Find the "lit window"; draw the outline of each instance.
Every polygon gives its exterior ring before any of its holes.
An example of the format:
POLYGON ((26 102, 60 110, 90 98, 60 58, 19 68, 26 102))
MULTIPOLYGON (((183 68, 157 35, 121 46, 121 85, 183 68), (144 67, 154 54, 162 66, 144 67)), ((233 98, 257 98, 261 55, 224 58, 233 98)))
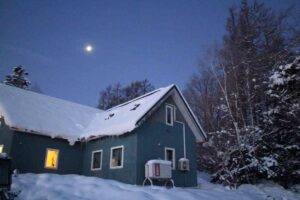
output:
POLYGON ((4 151, 4 145, 0 145, 0 153, 3 153, 4 151))
POLYGON ((122 168, 123 166, 124 147, 125 146, 117 146, 119 147, 115 147, 111 148, 110 163, 110 168, 113 169, 118 168, 122 168))
POLYGON ((99 151, 93 151, 92 154, 91 169, 92 170, 101 170, 102 164, 102 150, 97 150, 99 151))
POLYGON ((45 168, 50 169, 56 169, 58 168, 58 164, 59 150, 55 149, 49 149, 48 147, 46 154, 45 164, 45 168))
POLYGON ((165 160, 171 161, 172 163, 172 169, 175 169, 175 149, 171 148, 165 148, 165 160))
POLYGON ((172 106, 166 105, 166 124, 172 126, 173 126, 174 114, 174 108, 172 106))

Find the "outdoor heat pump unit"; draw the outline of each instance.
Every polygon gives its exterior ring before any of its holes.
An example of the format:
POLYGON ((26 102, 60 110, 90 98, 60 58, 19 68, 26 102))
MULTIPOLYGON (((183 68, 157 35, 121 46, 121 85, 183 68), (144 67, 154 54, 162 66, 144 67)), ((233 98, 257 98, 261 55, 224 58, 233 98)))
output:
POLYGON ((189 161, 187 158, 180 158, 178 162, 178 169, 181 171, 189 171, 190 170, 189 161))
POLYGON ((145 166, 145 176, 146 178, 157 179, 170 179, 172 176, 172 170, 171 163, 170 161, 162 160, 151 160, 147 162, 145 166))
POLYGON ((170 161, 162 160, 149 160, 145 165, 145 179, 143 183, 144 186, 148 180, 152 186, 153 185, 153 181, 157 180, 155 181, 165 182, 165 186, 167 186, 168 183, 171 183, 172 187, 174 187, 174 183, 172 179, 172 164, 170 161))

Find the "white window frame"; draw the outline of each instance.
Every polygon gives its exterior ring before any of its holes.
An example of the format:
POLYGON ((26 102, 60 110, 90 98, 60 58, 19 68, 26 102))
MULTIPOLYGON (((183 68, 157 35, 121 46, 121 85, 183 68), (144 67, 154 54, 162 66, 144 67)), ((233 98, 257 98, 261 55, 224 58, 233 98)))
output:
POLYGON ((173 153, 172 168, 174 171, 176 168, 176 160, 175 156, 176 156, 175 148, 165 147, 165 160, 167 160, 167 150, 171 150, 173 153))
POLYGON ((111 147, 110 156, 110 169, 119 169, 123 168, 124 156, 124 145, 120 145, 120 146, 111 147), (113 150, 118 149, 121 148, 122 150, 122 156, 121 165, 119 166, 112 166, 112 162, 113 150))
POLYGON ((44 166, 45 169, 53 170, 57 170, 59 165, 60 150, 58 149, 50 148, 46 148, 46 152, 44 166), (51 150, 58 151, 57 162, 57 166, 52 168, 53 167, 48 167, 46 166, 47 162, 48 154, 49 149, 51 152, 51 150))
POLYGON ((174 122, 174 106, 167 104, 166 103, 165 116, 166 125, 173 126, 174 122), (171 123, 168 123, 168 109, 171 109, 171 123))
POLYGON ((101 149, 99 150, 92 151, 91 162, 91 171, 95 171, 103 169, 102 168, 102 164, 103 150, 101 149), (101 152, 100 163, 100 167, 98 168, 93 168, 94 160, 94 154, 96 153, 100 152, 101 152))

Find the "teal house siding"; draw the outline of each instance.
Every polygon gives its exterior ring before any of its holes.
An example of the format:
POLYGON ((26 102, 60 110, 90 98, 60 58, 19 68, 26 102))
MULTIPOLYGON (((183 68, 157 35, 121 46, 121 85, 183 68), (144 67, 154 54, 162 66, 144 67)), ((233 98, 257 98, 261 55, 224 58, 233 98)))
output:
POLYGON ((81 174, 82 156, 82 145, 79 143, 77 143, 72 146, 65 140, 61 139, 53 139, 49 137, 33 134, 21 132, 14 131, 13 135, 12 148, 9 156, 13 158, 12 161, 12 169, 18 169, 20 173, 27 173, 31 172, 38 173, 47 173, 70 174, 81 174), (58 167, 57 169, 47 169, 44 167, 45 165, 46 152, 47 148, 57 149, 59 150, 58 167))
POLYGON ((96 176, 102 178, 109 179, 113 179, 127 183, 136 184, 136 171, 137 165, 136 167, 137 151, 137 134, 130 133, 121 136, 107 137, 102 138, 90 141, 85 143, 85 146, 83 162, 83 169, 82 174, 88 176, 96 176), (121 146, 122 144, 124 147, 124 154, 123 167, 119 169, 110 169, 110 156, 112 147, 121 146), (91 170, 91 166, 92 152, 98 150, 102 150, 102 165, 101 170, 91 170))

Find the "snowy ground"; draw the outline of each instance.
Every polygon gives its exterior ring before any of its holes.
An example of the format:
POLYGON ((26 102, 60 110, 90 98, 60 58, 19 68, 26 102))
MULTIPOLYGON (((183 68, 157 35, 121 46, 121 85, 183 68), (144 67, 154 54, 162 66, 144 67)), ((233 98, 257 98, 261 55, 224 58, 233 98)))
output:
POLYGON ((142 200, 152 200, 156 199, 171 200, 176 200, 180 199, 189 200, 252 200, 300 200, 300 194, 286 190, 279 186, 273 183, 265 183, 254 186, 250 185, 243 185, 237 190, 230 190, 223 186, 210 183, 207 181, 209 177, 205 174, 201 173, 198 178, 199 185, 198 188, 182 188, 166 189, 162 187, 143 187, 126 184, 111 180, 106 180, 93 177, 88 177, 76 175, 35 174, 23 174, 13 178, 12 190, 22 190, 17 199, 28 200, 66 200, 70 199, 75 200, 94 200, 98 199, 113 200, 119 199, 142 200))

